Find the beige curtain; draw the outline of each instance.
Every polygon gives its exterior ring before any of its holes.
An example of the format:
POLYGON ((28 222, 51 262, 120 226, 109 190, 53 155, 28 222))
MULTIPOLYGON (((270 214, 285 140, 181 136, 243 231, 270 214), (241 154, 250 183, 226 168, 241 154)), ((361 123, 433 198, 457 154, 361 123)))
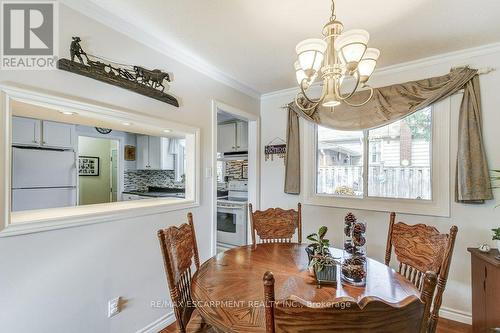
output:
POLYGON ((455 198, 457 202, 470 203, 482 203, 486 200, 493 199, 486 155, 483 144, 481 110, 479 77, 475 75, 472 80, 468 81, 464 89, 464 94, 460 109, 459 124, 458 152, 457 157, 456 177, 455 198))
POLYGON ((285 157, 285 185, 284 192, 290 194, 300 194, 300 156, 299 119, 297 114, 289 108, 288 113, 287 142, 287 153, 285 157))
MULTIPOLYGON (((421 80, 408 82, 374 89, 374 95, 368 103, 361 107, 352 107, 344 103, 334 108, 318 107, 308 112, 304 112, 296 106, 295 102, 289 103, 289 115, 288 130, 289 138, 298 138, 298 116, 320 125, 341 130, 360 130, 378 127, 397 120, 452 95, 465 87, 464 97, 460 111, 460 126, 459 151, 457 163, 457 169, 456 200, 462 202, 481 202, 492 198, 488 168, 482 142, 480 98, 477 70, 468 68, 452 70, 448 75, 421 80)), ((299 144, 298 140, 287 141, 288 156, 286 160, 285 193, 300 193, 300 168, 299 163, 300 157, 298 148, 293 146, 299 144)), ((367 90, 355 94, 350 101, 355 104, 367 99, 368 94, 367 90)), ((308 102, 302 101, 304 106, 308 106, 308 102)))

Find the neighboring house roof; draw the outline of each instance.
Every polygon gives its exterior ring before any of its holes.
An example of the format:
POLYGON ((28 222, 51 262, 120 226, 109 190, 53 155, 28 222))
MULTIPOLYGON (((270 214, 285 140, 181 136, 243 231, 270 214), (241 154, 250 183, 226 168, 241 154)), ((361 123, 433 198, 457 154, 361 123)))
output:
POLYGON ((322 142, 320 147, 318 148, 321 150, 332 150, 334 151, 343 153, 347 155, 356 156, 361 156, 362 152, 360 151, 347 148, 334 143, 322 142))

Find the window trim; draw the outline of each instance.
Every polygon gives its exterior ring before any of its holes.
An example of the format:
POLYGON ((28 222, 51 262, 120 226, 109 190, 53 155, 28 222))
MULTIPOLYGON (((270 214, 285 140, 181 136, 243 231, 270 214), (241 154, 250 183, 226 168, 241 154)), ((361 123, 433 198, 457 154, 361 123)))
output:
POLYGON ((0 238, 11 236, 78 226, 90 224, 101 223, 157 214, 200 206, 200 129, 146 114, 137 111, 112 107, 96 102, 90 102, 77 98, 68 98, 35 90, 30 90, 13 85, 3 84, 0 87, 0 134, 1 138, 0 151, 0 222, 0 238), (191 174, 186 179, 186 198, 173 201, 168 199, 157 198, 134 201, 125 201, 112 203, 17 212, 13 218, 11 210, 11 120, 12 113, 10 105, 13 100, 58 110, 67 110, 99 120, 116 122, 127 121, 156 128, 167 128, 186 133, 186 144, 193 148, 193 152, 186 155, 188 168, 185 172, 191 174))
MULTIPOLYGON (((434 104, 432 112, 432 137, 431 158, 432 200, 425 200, 390 198, 374 197, 370 196, 362 197, 346 197, 316 193, 317 171, 317 160, 316 156, 317 146, 317 126, 313 123, 303 121, 302 131, 301 135, 304 139, 301 145, 301 149, 304 153, 301 161, 304 168, 301 199, 304 204, 318 206, 388 212, 395 211, 402 213, 446 217, 450 217, 450 177, 451 173, 450 162, 450 124, 451 98, 446 99, 434 104), (434 177, 434 175, 449 175, 441 177, 434 177)), ((366 165, 368 161, 366 159, 368 151, 368 136, 365 134, 363 173, 367 175, 366 165)), ((368 180, 364 176, 363 183, 364 189, 368 180)))

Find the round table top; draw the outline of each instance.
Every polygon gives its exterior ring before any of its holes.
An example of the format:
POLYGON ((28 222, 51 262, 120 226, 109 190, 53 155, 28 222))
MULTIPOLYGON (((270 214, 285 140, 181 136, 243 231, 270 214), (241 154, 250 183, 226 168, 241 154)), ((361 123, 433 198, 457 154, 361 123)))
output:
MULTIPOLYGON (((404 305, 421 295, 416 287, 391 268, 373 259, 367 260, 367 282, 365 287, 355 287, 341 283, 339 278, 336 287, 323 285, 318 290, 315 278, 309 274, 307 267, 308 259, 305 249, 307 245, 303 244, 257 244, 235 248, 219 254, 205 262, 194 275, 192 281, 192 299, 202 317, 213 326, 224 332, 265 332, 265 315, 263 303, 264 297, 263 276, 266 271, 273 272, 275 280, 275 300, 284 300, 292 297, 306 302, 321 303, 351 302, 356 303, 363 307, 372 300, 380 300, 397 307, 404 305)), ((331 249, 332 254, 337 257, 341 256, 342 250, 331 249)))

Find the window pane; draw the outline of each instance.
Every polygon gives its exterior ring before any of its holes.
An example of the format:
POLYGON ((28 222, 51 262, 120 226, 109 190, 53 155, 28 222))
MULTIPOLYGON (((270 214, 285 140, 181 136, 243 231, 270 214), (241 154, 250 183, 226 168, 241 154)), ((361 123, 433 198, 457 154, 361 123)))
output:
POLYGON ((368 196, 398 198, 431 200, 431 154, 432 132, 432 121, 431 108, 426 108, 398 121, 385 126, 369 131, 369 157, 368 196))
POLYGON ((338 131, 318 126, 317 177, 317 193, 322 194, 331 194, 345 196, 363 196, 363 131, 338 131))

